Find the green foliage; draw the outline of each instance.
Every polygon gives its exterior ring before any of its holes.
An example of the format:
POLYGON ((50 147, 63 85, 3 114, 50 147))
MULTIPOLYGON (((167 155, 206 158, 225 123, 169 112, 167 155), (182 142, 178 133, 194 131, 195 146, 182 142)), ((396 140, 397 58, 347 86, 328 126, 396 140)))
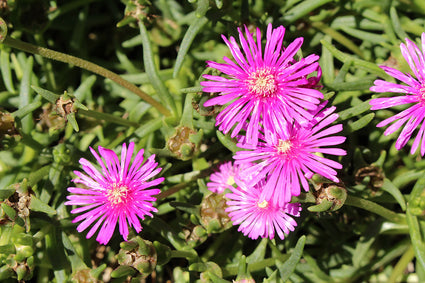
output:
POLYGON ((422 0, 362 0, 348 1, 314 0, 300 1, 232 0, 121 0, 18 1, 0 1, 0 248, 0 280, 43 282, 123 282, 130 277, 135 283, 155 277, 156 282, 259 282, 425 282, 425 183, 424 178, 425 162, 419 154, 409 155, 408 149, 394 150, 395 134, 386 137, 376 123, 395 114, 393 110, 370 112, 371 86, 376 78, 392 80, 378 65, 397 66, 402 72, 410 72, 398 46, 408 37, 417 42, 425 28, 424 7, 422 0), (321 55, 323 93, 337 108, 347 141, 344 146, 349 154, 339 160, 345 167, 338 174, 343 183, 333 187, 316 178, 310 191, 292 200, 303 202, 303 212, 296 229, 283 240, 251 240, 237 231, 224 211, 224 196, 212 194, 205 188, 209 175, 219 163, 229 159, 238 148, 234 139, 216 130, 214 118, 221 108, 202 106, 209 96, 200 87, 201 75, 213 72, 206 68, 206 60, 222 62, 223 56, 232 57, 219 35, 235 36, 237 27, 243 26, 265 28, 268 23, 286 26, 285 47, 296 37, 304 37, 301 57, 313 54, 321 55), (123 242, 117 231, 107 248, 77 232, 69 207, 63 206, 80 158, 92 158, 88 149, 100 146, 118 151, 122 143, 134 141, 137 149, 145 148, 147 155, 156 154, 165 179, 156 203, 158 213, 142 222, 143 231, 137 235, 132 230, 128 242, 123 242))

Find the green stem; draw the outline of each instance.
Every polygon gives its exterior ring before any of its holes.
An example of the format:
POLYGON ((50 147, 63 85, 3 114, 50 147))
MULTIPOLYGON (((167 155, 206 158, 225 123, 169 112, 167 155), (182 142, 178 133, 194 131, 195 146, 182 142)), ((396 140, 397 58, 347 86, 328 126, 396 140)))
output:
POLYGON ((99 75, 109 79, 126 88, 136 94, 142 99, 153 106, 161 113, 166 116, 170 116, 172 114, 163 105, 138 88, 138 87, 124 79, 117 74, 106 69, 98 65, 83 59, 45 48, 37 46, 6 36, 3 42, 3 44, 7 45, 14 48, 27 52, 45 57, 51 59, 66 63, 71 64, 99 75))
POLYGON ((413 247, 410 244, 409 248, 403 255, 397 263, 393 269, 393 270, 388 281, 389 283, 393 283, 398 282, 397 280, 401 277, 408 264, 412 261, 415 256, 413 247))
POLYGON ((195 258, 197 257, 196 253, 194 253, 193 249, 192 251, 178 250, 171 250, 171 258, 195 258))
POLYGON ((94 118, 100 120, 104 120, 109 122, 118 124, 131 127, 138 127, 139 125, 138 123, 127 120, 110 114, 89 110, 79 109, 77 114, 80 114, 94 118))
POLYGON ((373 202, 363 199, 348 195, 346 200, 344 204, 364 209, 377 214, 392 222, 400 224, 406 224, 406 220, 403 216, 396 213, 377 204, 373 202))

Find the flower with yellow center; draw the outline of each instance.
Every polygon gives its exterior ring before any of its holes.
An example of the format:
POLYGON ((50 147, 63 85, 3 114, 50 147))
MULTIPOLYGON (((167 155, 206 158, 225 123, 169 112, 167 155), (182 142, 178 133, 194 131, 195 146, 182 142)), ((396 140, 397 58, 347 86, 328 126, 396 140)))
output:
POLYGON ((141 231, 142 227, 139 219, 143 219, 147 216, 153 216, 151 212, 157 211, 152 202, 156 200, 154 196, 160 193, 159 189, 150 188, 159 184, 165 179, 162 177, 150 180, 161 171, 154 159, 156 155, 152 155, 145 161, 143 157, 143 149, 139 151, 131 163, 135 145, 132 141, 127 149, 126 143, 122 145, 121 156, 121 162, 114 151, 99 146, 99 154, 90 147, 90 150, 103 170, 100 171, 86 159, 81 158, 80 162, 85 173, 74 171, 78 178, 72 181, 77 184, 81 183, 86 188, 69 187, 68 191, 73 194, 68 196, 65 205, 76 205, 81 207, 73 209, 70 213, 83 213, 74 219, 73 223, 82 221, 77 227, 77 231, 81 232, 91 226, 86 238, 90 238, 99 229, 96 239, 100 244, 107 244, 112 236, 118 223, 120 233, 125 241, 129 233, 128 225, 133 226, 137 233, 141 231))
POLYGON ((272 69, 268 68, 260 68, 249 75, 247 82, 247 86, 250 94, 256 97, 263 97, 261 98, 274 97, 278 89, 277 78, 272 69))

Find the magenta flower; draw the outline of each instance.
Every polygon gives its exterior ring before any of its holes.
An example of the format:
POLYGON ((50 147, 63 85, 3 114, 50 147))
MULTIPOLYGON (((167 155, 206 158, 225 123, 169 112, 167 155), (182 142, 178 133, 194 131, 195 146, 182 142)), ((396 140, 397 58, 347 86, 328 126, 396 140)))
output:
POLYGON ((71 214, 85 212, 74 219, 73 223, 83 221, 77 226, 77 231, 81 232, 95 222, 87 234, 87 238, 91 237, 102 224, 96 239, 99 243, 106 245, 111 238, 118 221, 120 233, 126 241, 129 233, 128 224, 134 227, 138 233, 143 229, 138 218, 144 219, 146 215, 153 217, 151 212, 157 212, 152 203, 156 198, 152 196, 160 193, 160 189, 147 189, 160 183, 165 179, 162 177, 151 181, 147 181, 160 172, 162 168, 156 168, 158 164, 154 161, 155 155, 150 156, 143 165, 143 149, 139 151, 130 167, 135 143, 131 142, 127 150, 126 144, 122 144, 121 161, 113 151, 99 146, 100 157, 91 147, 90 149, 101 168, 101 173, 88 161, 82 157, 79 161, 86 174, 77 171, 73 172, 80 178, 72 180, 75 184, 80 183, 86 188, 69 187, 68 191, 74 195, 68 195, 66 205, 76 205, 81 207, 72 210, 71 214))
POLYGON ((241 174, 252 176, 252 180, 248 182, 248 186, 252 186, 265 178, 265 184, 261 194, 260 202, 264 200, 282 206, 290 201, 292 196, 298 196, 300 192, 300 183, 306 192, 310 189, 306 178, 311 178, 315 173, 338 183, 337 172, 333 169, 342 169, 342 164, 320 156, 322 154, 345 155, 347 151, 329 146, 339 145, 344 142, 346 138, 342 136, 329 136, 342 131, 342 125, 338 124, 324 129, 338 118, 338 114, 334 113, 335 107, 323 109, 325 103, 321 103, 316 112, 312 112, 313 118, 308 124, 301 125, 296 121, 292 124, 288 124, 275 132, 265 131, 264 135, 260 134, 260 142, 255 146, 239 143, 239 147, 252 150, 246 151, 239 151, 235 153, 236 164, 251 162, 257 162, 256 164, 244 170, 241 174))
POLYGON ((235 183, 235 179, 239 177, 239 173, 248 165, 245 164, 237 165, 230 161, 220 165, 218 171, 210 175, 210 182, 207 183, 207 188, 211 191, 218 194, 223 193, 226 188, 231 189, 235 183))
POLYGON ((245 182, 237 181, 238 188, 231 187, 232 193, 225 194, 228 199, 226 211, 231 219, 234 225, 240 225, 238 229, 246 236, 252 239, 256 239, 259 237, 273 239, 276 233, 282 241, 287 233, 294 230, 297 223, 290 215, 296 217, 300 216, 301 207, 299 203, 285 203, 282 207, 261 199, 261 192, 264 182, 259 182, 255 187, 248 187, 245 182))
POLYGON ((294 118, 299 121, 308 121, 313 118, 309 110, 315 110, 323 96, 321 92, 315 89, 321 76, 321 71, 317 61, 319 57, 314 54, 295 62, 294 56, 300 48, 303 42, 303 38, 298 38, 286 48, 282 46, 285 29, 282 25, 274 30, 270 23, 267 28, 266 43, 263 54, 260 31, 257 27, 256 41, 245 25, 245 37, 242 31, 238 29, 242 52, 233 36, 228 39, 222 35, 223 39, 229 48, 236 63, 227 57, 223 58, 226 63, 207 62, 208 67, 214 68, 228 76, 227 78, 213 75, 203 75, 208 81, 201 82, 204 92, 218 92, 219 96, 211 99, 204 103, 205 106, 230 104, 221 111, 216 118, 216 124, 222 132, 227 133, 234 127, 231 136, 235 137, 241 129, 244 122, 248 120, 250 121, 246 130, 247 142, 255 144, 258 140, 259 123, 263 125, 265 130, 273 131, 281 126, 287 120, 290 124, 294 118), (317 71, 316 77, 312 74, 317 71))
POLYGON ((425 33, 422 33, 421 42, 422 40, 422 51, 410 40, 406 38, 406 45, 401 43, 400 48, 403 56, 408 63, 415 77, 413 77, 409 74, 405 74, 395 69, 384 66, 380 66, 384 71, 391 76, 408 85, 393 83, 381 80, 376 80, 370 90, 376 92, 387 92, 402 93, 398 96, 392 97, 377 98, 370 100, 371 110, 385 109, 395 106, 409 104, 414 104, 403 111, 379 123, 376 127, 383 127, 393 122, 395 122, 385 130, 384 135, 392 134, 404 125, 404 126, 396 142, 395 147, 399 150, 404 147, 417 127, 422 123, 411 148, 411 154, 414 154, 421 143, 421 155, 424 156, 425 152, 425 140, 424 136, 425 130, 425 124, 423 123, 425 116, 425 45, 425 33))

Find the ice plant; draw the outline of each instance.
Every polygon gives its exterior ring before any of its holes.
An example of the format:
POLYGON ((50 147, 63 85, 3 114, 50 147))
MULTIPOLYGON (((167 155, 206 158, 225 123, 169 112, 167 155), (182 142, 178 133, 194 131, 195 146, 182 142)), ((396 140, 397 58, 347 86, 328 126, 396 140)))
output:
POLYGON ((259 237, 273 239, 276 234, 283 240, 286 234, 294 230, 298 223, 290 216, 299 217, 300 215, 301 207, 299 203, 286 203, 281 206, 265 200, 261 198, 264 182, 260 182, 253 187, 249 187, 244 181, 237 180, 237 188, 232 187, 232 193, 225 194, 228 199, 226 211, 231 219, 234 225, 239 225, 238 231, 240 231, 246 236, 252 239, 256 239, 259 237))
POLYGON ((245 25, 245 37, 241 29, 238 29, 242 51, 234 37, 227 38, 222 34, 223 39, 229 48, 235 62, 224 56, 225 63, 218 63, 211 61, 207 61, 208 66, 224 73, 227 77, 211 75, 203 75, 208 81, 201 82, 204 92, 219 93, 219 96, 212 98, 205 102, 204 106, 221 105, 229 104, 216 116, 216 124, 222 132, 227 133, 233 128, 231 136, 235 137, 241 130, 243 122, 250 121, 246 130, 247 142, 255 144, 258 140, 258 128, 261 123, 266 130, 273 131, 287 121, 291 123, 294 118, 300 122, 312 120, 311 110, 315 110, 323 96, 321 92, 316 89, 321 73, 317 55, 311 55, 296 62, 294 56, 300 48, 303 42, 303 38, 297 38, 284 49, 283 42, 285 29, 282 25, 275 29, 269 24, 267 29, 266 44, 263 51, 260 28, 256 30, 256 41, 245 25))
POLYGON ((377 125, 379 128, 394 123, 385 130, 384 135, 388 135, 393 133, 405 125, 396 141, 395 147, 399 150, 406 145, 416 128, 421 124, 411 148, 411 154, 415 153, 420 144, 420 152, 423 157, 425 153, 425 141, 424 137, 425 131, 425 124, 423 123, 425 116, 425 44, 425 33, 421 33, 422 51, 410 40, 406 38, 406 44, 401 43, 400 48, 403 56, 412 70, 414 77, 412 75, 403 73, 393 68, 385 66, 380 66, 386 73, 406 84, 393 83, 382 80, 376 80, 370 90, 376 92, 388 92, 399 93, 400 95, 392 97, 375 98, 370 101, 371 110, 375 110, 384 109, 400 105, 411 104, 408 108, 391 117, 384 120, 377 125))
POLYGON ((244 169, 248 165, 244 164, 240 165, 232 164, 234 163, 230 161, 224 163, 220 165, 218 171, 210 175, 210 182, 207 183, 207 188, 211 191, 218 194, 223 193, 226 188, 231 189, 235 183, 235 178, 238 178, 240 171, 244 169))
POLYGON ((87 160, 81 157, 80 162, 85 173, 73 171, 79 178, 72 180, 76 184, 80 183, 85 188, 69 187, 68 191, 73 194, 68 196, 65 205, 76 205, 81 207, 73 209, 71 213, 84 213, 74 218, 73 223, 83 221, 77 226, 77 231, 81 232, 88 228, 91 224, 95 223, 86 235, 89 239, 101 226, 96 239, 100 244, 107 244, 111 238, 118 221, 120 233, 126 241, 129 233, 128 225, 132 226, 139 233, 142 229, 139 218, 144 219, 146 215, 152 216, 152 212, 158 211, 151 203, 157 199, 152 196, 159 193, 160 189, 149 189, 163 182, 163 177, 148 181, 162 170, 154 160, 155 155, 150 156, 144 164, 143 149, 139 151, 130 166, 135 145, 132 141, 127 148, 125 142, 122 146, 121 161, 114 151, 98 146, 99 155, 91 147, 90 149, 101 168, 101 172, 87 160))
POLYGON ((265 184, 261 194, 260 201, 272 202, 281 206, 290 201, 292 196, 299 196, 302 186, 307 192, 309 188, 307 179, 311 177, 316 173, 333 181, 338 182, 336 169, 342 169, 342 164, 324 157, 319 154, 345 155, 346 151, 339 148, 329 147, 343 143, 346 138, 342 136, 329 136, 342 131, 342 125, 338 124, 326 128, 338 118, 338 114, 334 113, 336 107, 323 108, 326 103, 322 103, 315 112, 312 112, 313 118, 308 124, 301 124, 296 121, 281 128, 277 128, 275 132, 265 130, 256 146, 248 145, 242 142, 237 145, 250 151, 239 151, 235 153, 236 164, 251 162, 256 162, 256 164, 245 169, 242 173, 253 177, 248 185, 252 186, 265 178, 265 184))

